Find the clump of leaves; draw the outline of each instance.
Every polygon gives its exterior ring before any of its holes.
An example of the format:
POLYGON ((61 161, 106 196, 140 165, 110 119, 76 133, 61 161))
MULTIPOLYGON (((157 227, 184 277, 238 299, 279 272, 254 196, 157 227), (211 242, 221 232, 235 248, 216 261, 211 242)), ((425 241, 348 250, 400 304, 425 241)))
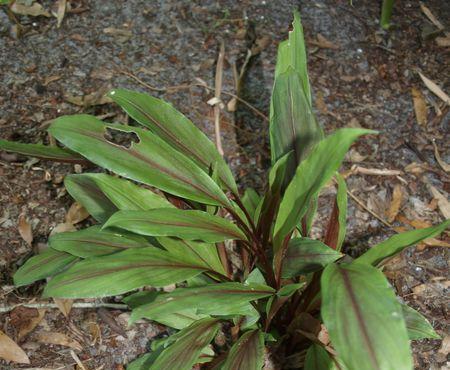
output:
POLYGON ((44 290, 44 297, 73 298, 97 298, 124 294, 141 289, 123 298, 132 309, 131 322, 145 318, 173 328, 172 335, 152 343, 152 351, 129 365, 128 369, 189 369, 197 363, 207 369, 241 370, 260 370, 269 357, 283 369, 412 370, 410 339, 439 338, 424 316, 399 301, 380 267, 387 258, 426 238, 436 236, 448 227, 449 220, 437 226, 396 235, 371 248, 357 259, 342 255, 341 248, 345 237, 347 200, 345 181, 337 172, 349 147, 362 135, 375 134, 371 130, 343 128, 325 137, 313 114, 302 27, 297 13, 288 39, 280 44, 270 113, 270 133, 272 166, 264 195, 248 188, 241 196, 231 171, 212 143, 195 125, 170 105, 151 96, 122 89, 113 90, 108 95, 144 128, 103 122, 90 115, 63 116, 54 121, 49 131, 65 148, 0 141, 1 148, 38 157, 68 162, 89 161, 111 172, 68 175, 64 184, 73 198, 84 206, 99 224, 80 231, 60 233, 49 238, 49 249, 27 261, 14 275, 18 287, 51 276, 44 290), (323 241, 311 239, 309 235, 320 192, 334 178, 338 189, 323 241), (176 288, 168 293, 160 288, 176 284, 176 288))

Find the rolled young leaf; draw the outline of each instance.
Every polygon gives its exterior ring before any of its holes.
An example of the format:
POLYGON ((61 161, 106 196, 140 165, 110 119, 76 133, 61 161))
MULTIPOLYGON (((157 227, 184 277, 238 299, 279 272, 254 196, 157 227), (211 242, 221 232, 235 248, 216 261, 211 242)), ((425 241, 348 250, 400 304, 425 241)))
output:
POLYGON ((315 144, 323 138, 323 133, 320 127, 317 123, 309 101, 302 87, 302 82, 298 72, 290 66, 286 71, 280 74, 275 81, 272 97, 272 104, 273 112, 270 124, 270 133, 271 149, 273 157, 273 163, 284 155, 293 150, 295 159, 295 166, 289 169, 288 175, 290 179, 295 171, 296 166, 303 160, 315 144))
POLYGON ((401 304, 404 318, 408 332, 408 335, 411 340, 428 339, 441 339, 441 337, 436 333, 434 329, 426 318, 417 311, 410 307, 405 304, 401 304))
POLYGON ((157 316, 163 313, 178 312, 190 307, 196 308, 198 313, 204 314, 225 315, 237 315, 250 313, 248 303, 252 301, 270 296, 274 294, 274 290, 266 285, 256 284, 228 283, 219 283, 193 288, 178 288, 171 293, 163 294, 157 297, 154 302, 140 306, 132 312, 131 320, 135 321, 142 317, 150 318, 154 315, 157 316))
POLYGON ((405 248, 421 242, 422 240, 436 236, 440 234, 450 226, 450 219, 438 225, 427 228, 419 229, 414 230, 395 235, 377 245, 372 247, 362 255, 354 260, 354 263, 359 263, 377 265, 381 263, 384 259, 399 253, 405 248))
POLYGON ((245 333, 237 340, 231 348, 228 354, 225 362, 221 370, 259 370, 263 367, 264 361, 264 334, 258 329, 252 330, 245 333))
POLYGON ((62 252, 66 252, 78 257, 85 258, 110 254, 122 251, 131 248, 140 248, 152 246, 144 237, 127 233, 119 233, 113 230, 102 230, 100 226, 93 226, 79 231, 58 233, 50 237, 49 242, 49 246, 54 249, 62 252))
POLYGON ((171 255, 166 251, 152 247, 148 248, 134 248, 110 255, 90 258, 82 261, 52 279, 47 285, 44 291, 44 296, 48 297, 71 298, 91 298, 118 295, 147 285, 157 287, 161 287, 180 282, 195 276, 206 270, 204 267, 193 265, 171 255))
POLYGON ((324 270, 321 280, 321 293, 322 301, 321 314, 333 346, 336 350, 338 356, 349 370, 411 370, 413 367, 408 335, 400 304, 396 298, 395 294, 382 272, 376 268, 365 264, 353 264, 345 265, 329 264, 324 270))
POLYGON ((307 238, 292 238, 289 242, 285 258, 283 259, 282 276, 284 278, 289 278, 308 273, 318 271, 330 263, 335 261, 343 256, 342 254, 324 244, 320 241, 307 238))
POLYGON ((303 162, 299 165, 293 178, 287 188, 280 205, 274 229, 274 248, 277 253, 283 239, 291 232, 306 213, 312 199, 318 194, 320 190, 331 178, 340 166, 345 155, 352 143, 360 136, 366 134, 374 133, 374 131, 362 129, 352 129, 347 128, 338 130, 318 143, 303 162))
POLYGON ((147 369, 152 370, 166 370, 170 369, 183 370, 191 370, 196 363, 200 362, 199 357, 203 350, 214 338, 219 328, 219 320, 214 318, 205 318, 194 323, 176 334, 177 340, 162 351, 153 364, 147 369))
POLYGON ((230 239, 246 240, 246 238, 242 231, 235 225, 228 220, 202 211, 163 208, 145 211, 120 211, 115 214, 105 223, 104 228, 115 227, 131 231, 138 234, 152 236, 169 236, 176 237, 187 240, 199 240, 207 242, 218 242, 230 239))
POLYGON ((122 107, 130 117, 149 129, 174 148, 193 160, 200 168, 209 173, 214 163, 217 163, 218 177, 228 190, 232 191, 234 194, 238 194, 237 187, 230 169, 214 145, 201 130, 196 127, 191 121, 167 102, 145 94, 124 89, 113 89, 108 95, 111 99, 122 107))
POLYGON ((18 269, 14 275, 14 284, 17 286, 21 286, 33 283, 35 281, 50 277, 61 271, 72 263, 77 260, 77 257, 67 253, 54 250, 54 249, 49 248, 41 253, 28 259, 25 264, 18 269))
POLYGON ((48 131, 58 140, 71 149, 81 154, 93 162, 122 176, 155 187, 172 194, 192 200, 212 205, 229 206, 229 201, 218 185, 190 159, 174 149, 153 133, 139 128, 120 125, 106 124, 92 116, 86 115, 75 115, 57 118, 48 131), (133 141, 129 147, 109 141, 106 137, 108 130, 117 133, 122 133, 137 139, 137 143, 133 141))
POLYGON ((21 143, 0 139, 0 150, 3 150, 20 154, 41 159, 50 160, 59 162, 76 163, 82 163, 87 161, 83 157, 76 153, 69 150, 60 148, 55 146, 51 146, 39 144, 29 144, 21 143))

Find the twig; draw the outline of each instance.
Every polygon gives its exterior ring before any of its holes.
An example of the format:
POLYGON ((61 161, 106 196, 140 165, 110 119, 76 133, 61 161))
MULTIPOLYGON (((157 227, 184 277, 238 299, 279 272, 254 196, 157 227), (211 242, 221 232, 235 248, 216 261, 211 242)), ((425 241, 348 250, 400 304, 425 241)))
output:
MULTIPOLYGON (((130 308, 125 304, 120 304, 100 302, 75 302, 72 306, 72 308, 108 308, 122 310, 127 310, 130 308)), ((0 305, 0 313, 4 313, 9 312, 16 308, 21 306, 26 308, 47 309, 56 309, 59 307, 53 303, 28 303, 22 304, 18 304, 10 305, 0 305)))
POLYGON ((370 209, 358 198, 354 195, 351 191, 347 190, 347 194, 360 206, 365 210, 371 214, 371 215, 377 219, 386 226, 391 229, 395 231, 395 230, 391 224, 385 220, 380 216, 376 213, 370 209))
POLYGON ((216 68, 215 83, 215 96, 216 102, 214 106, 214 118, 216 146, 219 153, 223 156, 224 154, 221 138, 220 125, 220 111, 221 99, 220 101, 222 87, 223 73, 223 66, 224 62, 225 50, 224 42, 222 40, 220 47, 220 49, 216 68))

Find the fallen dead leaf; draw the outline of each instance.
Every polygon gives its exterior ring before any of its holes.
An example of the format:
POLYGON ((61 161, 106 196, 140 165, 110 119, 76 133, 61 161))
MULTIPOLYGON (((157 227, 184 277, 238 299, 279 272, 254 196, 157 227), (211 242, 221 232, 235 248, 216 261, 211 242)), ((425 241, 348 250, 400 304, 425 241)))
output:
POLYGON ((367 157, 368 156, 361 155, 356 149, 352 148, 348 153, 349 160, 354 163, 359 163, 364 161, 367 157))
POLYGON ((371 168, 366 168, 355 165, 351 167, 352 174, 376 175, 381 176, 397 176, 402 174, 402 171, 398 170, 381 169, 371 168))
POLYGON ((44 9, 42 5, 36 2, 34 2, 30 5, 26 5, 26 4, 16 1, 11 5, 10 9, 11 9, 13 13, 21 15, 34 16, 40 16, 51 17, 51 15, 48 11, 44 9))
POLYGON ((53 82, 54 82, 62 78, 62 76, 54 75, 52 76, 46 77, 43 83, 43 86, 46 86, 53 82))
POLYGON ((44 309, 36 309, 37 315, 30 318, 29 318, 23 322, 22 323, 20 329, 18 333, 17 338, 19 342, 27 335, 35 329, 37 325, 41 322, 45 315, 46 310, 44 309))
POLYGON ((412 87, 411 92, 412 95, 416 119, 419 125, 424 126, 426 125, 427 121, 427 115, 428 111, 425 99, 422 93, 418 88, 412 87))
POLYGON ((66 0, 58 0, 57 3, 57 11, 55 15, 57 19, 57 28, 60 28, 66 12, 67 2, 66 0))
POLYGON ((108 27, 104 29, 103 30, 104 33, 113 36, 116 40, 117 42, 122 43, 126 42, 127 41, 132 37, 132 32, 129 30, 125 29, 121 29, 110 27, 108 27))
POLYGON ((438 46, 443 47, 450 47, 450 35, 445 36, 447 37, 437 37, 435 40, 438 46))
POLYGON ((76 202, 74 202, 69 209, 67 213, 65 218, 66 222, 74 225, 84 220, 88 217, 89 217, 89 213, 87 211, 80 203, 76 202))
POLYGON ((70 299, 66 299, 54 298, 53 299, 58 308, 63 314, 67 319, 69 315, 74 301, 70 299))
POLYGON ((420 5, 422 11, 427 17, 439 30, 443 30, 444 28, 444 27, 441 22, 437 19, 428 7, 421 2, 420 5))
POLYGON ((71 338, 67 335, 62 333, 54 332, 42 332, 37 335, 37 340, 42 343, 55 345, 59 345, 71 348, 79 351, 83 350, 81 344, 77 341, 71 338))
POLYGON ((71 223, 61 223, 54 227, 50 233, 50 236, 57 234, 57 233, 68 232, 76 231, 77 230, 75 226, 71 223))
POLYGON ((432 143, 433 144, 435 157, 438 163, 442 169, 446 172, 450 172, 450 165, 443 161, 439 153, 438 148, 435 142, 433 140, 432 143))
POLYGON ((96 92, 82 96, 74 96, 69 94, 65 95, 65 100, 73 104, 78 106, 87 107, 107 104, 113 102, 110 98, 104 95, 104 90, 100 90, 96 92))
POLYGON ((336 43, 332 42, 327 39, 322 35, 319 32, 317 35, 317 40, 313 40, 312 39, 311 44, 318 46, 320 48, 335 49, 339 49, 339 47, 336 43))
POLYGON ((446 242, 447 241, 440 240, 436 238, 429 238, 422 241, 426 246, 437 247, 443 247, 448 248, 450 247, 450 243, 446 242))
POLYGON ((429 90, 432 92, 447 104, 449 104, 450 106, 450 97, 434 82, 419 72, 419 74, 422 80, 429 90))
POLYGON ((4 359, 8 361, 12 361, 17 363, 30 364, 30 361, 27 355, 14 341, 1 331, 0 332, 0 358, 4 359))
POLYGON ((78 368, 81 370, 88 370, 81 361, 77 355, 72 349, 70 352, 72 358, 73 358, 77 365, 77 369, 78 368))
POLYGON ((26 219, 24 214, 19 215, 18 224, 18 228, 20 236, 24 239, 27 244, 31 246, 33 239, 32 228, 31 226, 26 219))
POLYGON ((389 207, 386 213, 386 215, 388 222, 393 222, 398 214, 403 198, 403 188, 400 184, 396 184, 394 188, 391 202, 389 207))
POLYGON ((449 219, 450 217, 450 203, 446 197, 442 194, 432 185, 427 181, 426 181, 428 189, 433 197, 438 200, 438 207, 445 219, 449 219))
POLYGON ((450 335, 446 335, 442 341, 442 344, 440 350, 439 348, 438 352, 445 355, 446 357, 450 352, 450 335))

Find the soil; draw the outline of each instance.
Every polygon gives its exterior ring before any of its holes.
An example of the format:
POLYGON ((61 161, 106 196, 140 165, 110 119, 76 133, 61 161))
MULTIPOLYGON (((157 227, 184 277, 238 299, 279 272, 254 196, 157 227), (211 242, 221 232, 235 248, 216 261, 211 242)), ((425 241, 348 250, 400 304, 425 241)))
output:
MULTIPOLYGON (((82 112, 104 117, 108 120, 127 122, 126 116, 114 105, 101 100, 102 93, 113 87, 123 87, 150 93, 169 101, 213 138, 214 134, 213 108, 207 102, 215 94, 197 84, 214 85, 216 63, 220 42, 224 42, 226 53, 222 91, 237 94, 233 66, 240 71, 250 47, 255 51, 245 69, 238 93, 240 97, 257 109, 262 115, 240 102, 234 111, 226 110, 231 95, 222 94, 225 105, 221 115, 222 138, 225 154, 242 188, 252 186, 259 190, 263 189, 269 164, 267 116, 278 42, 286 37, 294 7, 300 9, 308 47, 310 76, 318 119, 327 133, 339 127, 358 126, 379 130, 381 134, 360 140, 353 148, 343 168, 349 188, 361 205, 350 198, 346 251, 354 256, 399 230, 421 227, 441 221, 444 217, 430 185, 447 199, 450 191, 450 177, 436 159, 433 141, 443 162, 450 163, 449 140, 450 115, 448 106, 426 88, 418 74, 418 70, 446 91, 450 91, 448 48, 439 45, 435 38, 443 36, 424 14, 418 1, 396 2, 390 31, 382 31, 378 25, 379 2, 334 0, 298 1, 227 0, 105 1, 74 0, 59 29, 55 17, 16 16, 20 27, 8 17, 4 6, 0 11, 0 138, 35 143, 49 141, 45 130, 50 120, 62 115, 82 112), (428 105, 426 122, 419 125, 413 108, 412 87, 420 91, 428 105), (403 193, 400 209, 387 226, 378 219, 388 220, 395 186, 403 193), (358 172, 354 166, 372 169, 401 171, 396 175, 374 175, 358 172)), ((39 312, 35 309, 17 309, 0 315, 0 329, 17 341, 31 359, 31 365, 18 365, 0 360, 0 369, 44 368, 49 369, 81 369, 77 359, 88 369, 118 370, 147 349, 151 340, 166 333, 163 327, 145 321, 127 328, 128 311, 73 308, 67 319, 59 310, 48 308, 35 329, 19 340, 17 335, 39 312), (78 342, 78 346, 48 344, 41 333, 61 333, 78 342)), ((51 231, 64 221, 72 201, 61 183, 65 174, 93 169, 34 160, 2 152, 0 158, 0 299, 3 305, 39 301, 43 283, 17 289, 12 286, 12 274, 29 257, 43 248, 51 231), (28 244, 19 233, 19 216, 31 225, 33 241, 28 244)), ((448 234, 437 240, 407 250, 388 264, 386 271, 401 298, 424 313, 444 340, 421 340, 413 343, 415 369, 446 369, 448 365, 448 302, 445 296, 448 286, 448 234)), ((331 186, 323 194, 313 232, 319 237, 329 213, 333 190, 331 186)), ((434 0, 423 3, 443 24, 450 19, 450 2, 434 0)), ((53 1, 42 1, 45 9, 52 9, 53 1)))

